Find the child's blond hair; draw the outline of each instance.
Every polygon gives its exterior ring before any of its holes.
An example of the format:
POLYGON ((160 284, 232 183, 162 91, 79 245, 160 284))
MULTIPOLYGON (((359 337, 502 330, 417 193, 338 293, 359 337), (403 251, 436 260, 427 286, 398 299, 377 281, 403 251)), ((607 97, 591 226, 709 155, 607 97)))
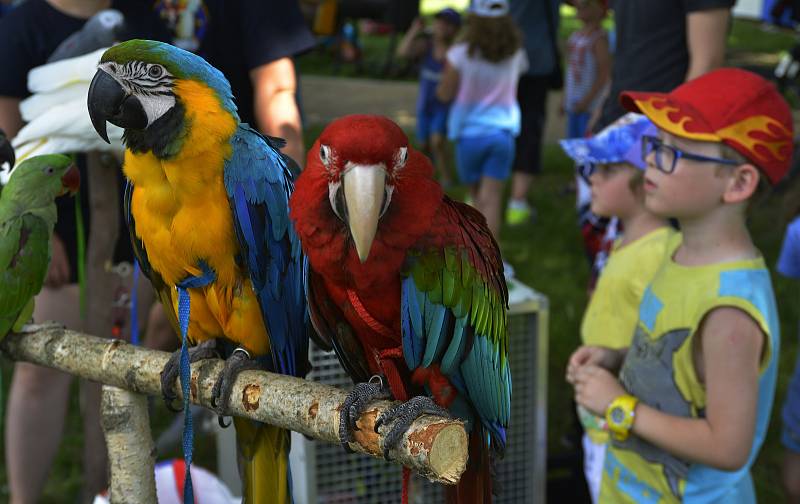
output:
POLYGON ((494 63, 502 61, 513 55, 522 45, 522 34, 510 16, 490 17, 477 16, 470 14, 467 19, 462 38, 468 45, 468 54, 473 57, 477 56, 494 63))

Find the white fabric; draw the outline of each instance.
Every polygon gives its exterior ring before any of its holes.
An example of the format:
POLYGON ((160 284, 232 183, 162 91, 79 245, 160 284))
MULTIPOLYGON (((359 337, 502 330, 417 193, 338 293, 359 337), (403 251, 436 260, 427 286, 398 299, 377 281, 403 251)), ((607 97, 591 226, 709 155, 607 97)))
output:
POLYGON ((585 433, 582 439, 582 443, 584 455, 584 470, 585 476, 591 497, 594 504, 598 503, 601 482, 606 450, 606 444, 595 444, 585 433))
POLYGON ((518 49, 516 53, 497 63, 490 62, 477 55, 470 55, 467 43, 460 43, 451 47, 447 53, 447 61, 459 74, 459 87, 448 116, 448 136, 452 139, 480 136, 497 132, 501 130, 510 132, 515 136, 519 134, 520 126, 520 111, 516 96, 519 76, 527 71, 529 63, 524 49, 518 49))
POLYGON ((509 5, 508 0, 473 0, 469 10, 473 14, 484 17, 500 17, 509 14, 509 5))
MULTIPOLYGON (((27 123, 12 141, 16 154, 17 165, 31 156, 58 153, 67 154, 75 152, 92 151, 112 152, 120 156, 124 150, 122 139, 123 130, 111 124, 107 124, 107 131, 111 144, 105 143, 96 132, 88 114, 87 102, 88 90, 99 60, 107 48, 103 48, 85 55, 42 65, 31 70, 28 75, 28 88, 33 94, 21 102, 20 109, 23 120, 27 123)), ((6 183, 10 172, 1 172, 0 183, 6 183)))
MULTIPOLYGON (((240 504, 242 499, 233 496, 223 482, 218 479, 215 475, 204 469, 193 465, 191 469, 194 496, 196 504, 240 504)), ((176 478, 182 479, 182 475, 176 475, 170 460, 155 465, 155 480, 157 492, 157 499, 159 504, 184 504, 177 489, 176 478)), ((108 495, 97 495, 92 504, 109 504, 108 495)))

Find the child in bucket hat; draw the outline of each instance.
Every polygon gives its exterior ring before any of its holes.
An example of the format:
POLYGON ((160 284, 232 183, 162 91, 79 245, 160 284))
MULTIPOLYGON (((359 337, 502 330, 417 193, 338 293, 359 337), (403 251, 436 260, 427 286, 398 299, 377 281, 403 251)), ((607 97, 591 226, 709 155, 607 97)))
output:
POLYGON ((652 502, 756 502, 749 469, 766 435, 775 388, 780 339, 776 304, 768 271, 746 228, 745 211, 762 179, 774 185, 788 172, 793 137, 791 115, 787 104, 772 85, 751 72, 728 68, 716 70, 682 85, 669 93, 626 92, 621 99, 626 108, 646 114, 660 130, 657 135, 644 137, 646 207, 658 215, 677 218, 682 231, 670 244, 667 257, 644 294, 632 345, 623 353, 598 346, 580 349, 582 364, 572 371, 577 403, 597 414, 605 414, 611 434, 601 482, 600 502, 638 502, 645 496, 652 502))
MULTIPOLYGON (((663 259, 667 245, 674 232, 666 220, 647 210, 644 203, 643 175, 645 167, 641 154, 642 135, 655 133, 656 129, 646 116, 630 112, 592 138, 560 140, 562 148, 577 164, 589 167, 587 174, 592 193, 592 211, 603 217, 618 217, 625 232, 614 243, 583 317, 580 336, 583 345, 595 345, 616 349, 629 347, 638 319, 638 308, 645 288, 655 274, 663 259)), ((593 500, 597 502, 606 447, 609 435, 604 420, 579 406, 578 414, 585 431, 583 439, 585 477, 593 500)))

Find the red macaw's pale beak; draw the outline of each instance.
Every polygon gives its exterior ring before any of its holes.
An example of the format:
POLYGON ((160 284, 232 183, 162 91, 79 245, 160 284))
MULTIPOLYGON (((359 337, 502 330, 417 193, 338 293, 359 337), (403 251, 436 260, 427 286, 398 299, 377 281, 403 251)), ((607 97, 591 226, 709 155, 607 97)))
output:
POLYGON ((354 164, 346 170, 343 176, 344 198, 347 210, 347 221, 359 258, 362 263, 366 262, 376 233, 383 206, 386 189, 385 185, 386 173, 383 165, 360 165, 354 164))

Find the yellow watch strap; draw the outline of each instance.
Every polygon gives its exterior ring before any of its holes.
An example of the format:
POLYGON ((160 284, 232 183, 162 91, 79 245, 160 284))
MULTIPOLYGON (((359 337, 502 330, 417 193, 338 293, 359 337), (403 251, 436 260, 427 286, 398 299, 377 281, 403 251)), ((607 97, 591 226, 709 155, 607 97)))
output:
POLYGON ((640 399, 628 394, 625 394, 614 399, 607 408, 605 416, 611 434, 617 441, 624 441, 628 436, 634 421, 634 410, 640 399))

